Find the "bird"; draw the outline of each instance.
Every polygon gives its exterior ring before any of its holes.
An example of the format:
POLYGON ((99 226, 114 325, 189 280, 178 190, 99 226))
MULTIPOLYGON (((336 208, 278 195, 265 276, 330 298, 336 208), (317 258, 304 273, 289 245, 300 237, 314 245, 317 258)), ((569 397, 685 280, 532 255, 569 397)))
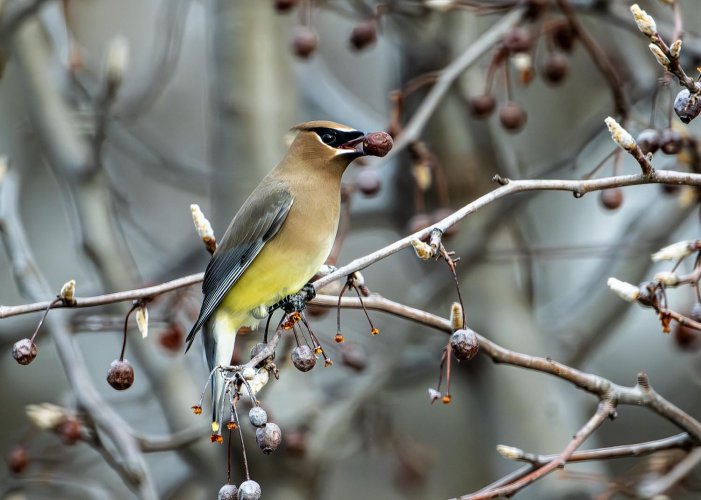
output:
POLYGON ((330 254, 339 224, 342 175, 352 161, 365 154, 362 147, 364 133, 347 126, 329 121, 312 121, 298 124, 290 130, 296 134, 286 154, 273 170, 265 176, 239 209, 214 252, 205 272, 202 286, 203 300, 199 316, 188 335, 186 351, 190 349, 198 331, 202 328, 205 358, 212 376, 212 431, 218 433, 224 397, 223 376, 216 367, 231 365, 237 331, 242 327, 256 328, 260 320, 262 308, 267 308, 300 291, 319 270, 330 254))

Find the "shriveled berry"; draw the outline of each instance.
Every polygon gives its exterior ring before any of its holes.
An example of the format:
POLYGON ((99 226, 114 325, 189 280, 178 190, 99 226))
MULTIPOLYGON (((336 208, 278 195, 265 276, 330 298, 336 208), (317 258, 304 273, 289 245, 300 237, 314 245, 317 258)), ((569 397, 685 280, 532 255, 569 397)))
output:
POLYGON ((561 19, 554 24, 551 30, 551 35, 553 43, 557 48, 566 52, 570 52, 573 48, 576 41, 576 34, 570 22, 566 19, 561 19))
MULTIPOLYGON (((701 95, 697 92, 692 94, 688 89, 684 88, 676 96, 673 107, 676 114, 683 123, 688 124, 701 113, 701 95)), ((701 91, 701 84, 695 83, 696 87, 701 91)))
POLYGON ((342 364, 358 372, 362 371, 367 367, 368 358, 366 350, 360 345, 355 343, 345 343, 341 348, 341 360, 342 364))
POLYGON ((477 335, 474 331, 468 328, 456 330, 452 335, 450 341, 452 350, 456 358, 460 360, 470 360, 476 355, 479 350, 479 343, 477 335))
POLYGON ((476 96, 471 96, 468 100, 469 113, 476 118, 486 118, 492 114, 496 106, 496 98, 491 94, 483 94, 476 96))
POLYGON ((238 495, 238 489, 236 485, 230 484, 226 484, 221 487, 218 493, 218 500, 237 500, 238 498, 237 493, 238 495))
POLYGON ((654 154, 660 147, 660 134, 658 130, 654 129, 645 129, 639 133, 636 139, 636 142, 640 148, 642 152, 646 155, 650 153, 654 154))
POLYGON ((681 135, 675 130, 670 128, 668 128, 661 131, 660 136, 660 148, 665 154, 672 155, 676 155, 682 150, 683 142, 681 135))
POLYGON ((62 423, 58 426, 57 431, 63 443, 67 445, 73 445, 82 439, 82 426, 79 420, 73 417, 69 417, 62 423))
POLYGON ((351 47, 358 51, 375 43, 377 39, 377 27, 375 21, 372 19, 368 19, 357 24, 353 29, 351 33, 350 40, 351 47))
POLYGON ((274 0, 274 8, 279 12, 286 12, 294 8, 298 4, 299 0, 274 0))
POLYGON ((359 171, 356 177, 356 184, 359 190, 363 195, 368 197, 373 196, 378 193, 381 187, 381 181, 379 175, 374 170, 368 169, 364 169, 359 171))
POLYGON ((255 406, 250 409, 249 414, 249 419, 252 425, 256 427, 260 427, 266 424, 268 419, 267 412, 262 408, 258 406, 255 406))
POLYGON ((621 188, 616 187, 614 188, 606 189, 601 191, 600 197, 601 205, 608 210, 616 210, 622 205, 623 201, 623 192, 621 188))
POLYGON ((499 110, 499 118, 502 125, 508 132, 515 133, 521 130, 527 121, 527 114, 524 108, 516 102, 509 102, 502 105, 499 110))
POLYGON ((555 85, 561 83, 567 76, 569 69, 569 60, 562 52, 552 52, 546 59, 543 65, 542 71, 544 80, 549 83, 555 85))
POLYGON ((318 45, 318 35, 310 28, 306 26, 296 26, 293 32, 292 45, 292 50, 298 57, 306 59, 310 57, 316 49, 318 45))
POLYGON ((21 445, 17 445, 11 449, 7 457, 7 462, 10 472, 15 475, 20 474, 25 470, 29 462, 29 455, 25 446, 21 445))
POLYGON ((363 143, 363 150, 365 154, 373 156, 383 157, 392 149, 393 143, 392 137, 387 133, 383 131, 366 134, 363 143))
POLYGON ((281 430, 277 424, 270 422, 256 430, 256 441, 261 450, 266 454, 269 454, 276 450, 280 446, 282 438, 281 430))
POLYGON ((27 365, 35 359, 37 355, 37 349, 35 344, 28 338, 24 338, 15 343, 12 348, 12 357, 20 364, 27 365))
POLYGON ((294 347, 291 355, 293 364, 297 369, 303 372, 306 372, 310 370, 315 366, 316 362, 316 358, 311 348, 305 345, 294 347))
POLYGON ((532 46, 533 40, 529 31, 522 27, 514 27, 506 33, 502 41, 503 45, 508 51, 512 53, 525 52, 529 51, 532 46))
POLYGON ((418 213, 411 217, 408 222, 407 228, 410 233, 414 233, 421 230, 425 229, 430 226, 433 222, 433 218, 429 215, 425 213, 418 213))
POLYGON ((134 381, 134 370, 131 364, 125 359, 123 360, 114 360, 111 364, 107 376, 107 381, 115 390, 124 390, 130 388, 134 381))
POLYGON ((260 500, 262 493, 260 485, 256 482, 252 480, 247 480, 239 485, 238 496, 238 500, 260 500))

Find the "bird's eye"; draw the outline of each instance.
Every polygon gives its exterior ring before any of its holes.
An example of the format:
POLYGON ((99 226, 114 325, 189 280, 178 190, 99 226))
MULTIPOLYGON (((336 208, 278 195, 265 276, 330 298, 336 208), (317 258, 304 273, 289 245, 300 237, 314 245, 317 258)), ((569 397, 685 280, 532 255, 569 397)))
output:
POLYGON ((327 144, 330 144, 334 142, 336 138, 334 133, 324 133, 321 137, 322 141, 327 144))

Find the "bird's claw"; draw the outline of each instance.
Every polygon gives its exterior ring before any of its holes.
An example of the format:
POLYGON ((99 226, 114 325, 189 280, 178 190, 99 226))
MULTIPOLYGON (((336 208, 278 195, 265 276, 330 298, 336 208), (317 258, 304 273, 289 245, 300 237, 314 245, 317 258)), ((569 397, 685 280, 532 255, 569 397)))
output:
POLYGON ((316 290, 312 284, 308 283, 297 293, 289 295, 268 308, 268 314, 270 314, 279 308, 282 308, 286 313, 290 314, 294 312, 300 313, 304 310, 306 303, 313 299, 316 295, 316 290))

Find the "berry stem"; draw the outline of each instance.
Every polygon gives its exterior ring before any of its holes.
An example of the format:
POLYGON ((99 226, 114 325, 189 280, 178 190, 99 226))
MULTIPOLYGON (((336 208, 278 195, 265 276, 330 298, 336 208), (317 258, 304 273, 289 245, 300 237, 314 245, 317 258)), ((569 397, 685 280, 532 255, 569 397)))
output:
POLYGON ((57 303, 62 302, 62 298, 57 298, 51 302, 46 309, 44 313, 30 339, 31 343, 33 344, 36 337, 48 314, 51 308, 57 304, 57 303))
POLYGON ((127 313, 125 319, 124 323, 123 336, 123 341, 119 361, 123 361, 125 353, 127 337, 128 327, 128 321, 131 314, 137 307, 141 304, 140 301, 134 301, 132 306, 127 313))
POLYGON ((250 480, 249 468, 248 467, 247 457, 245 449, 245 445, 242 433, 241 426, 238 415, 237 408, 237 404, 238 399, 232 404, 235 420, 236 422, 242 448, 242 452, 245 472, 246 480, 250 480))

